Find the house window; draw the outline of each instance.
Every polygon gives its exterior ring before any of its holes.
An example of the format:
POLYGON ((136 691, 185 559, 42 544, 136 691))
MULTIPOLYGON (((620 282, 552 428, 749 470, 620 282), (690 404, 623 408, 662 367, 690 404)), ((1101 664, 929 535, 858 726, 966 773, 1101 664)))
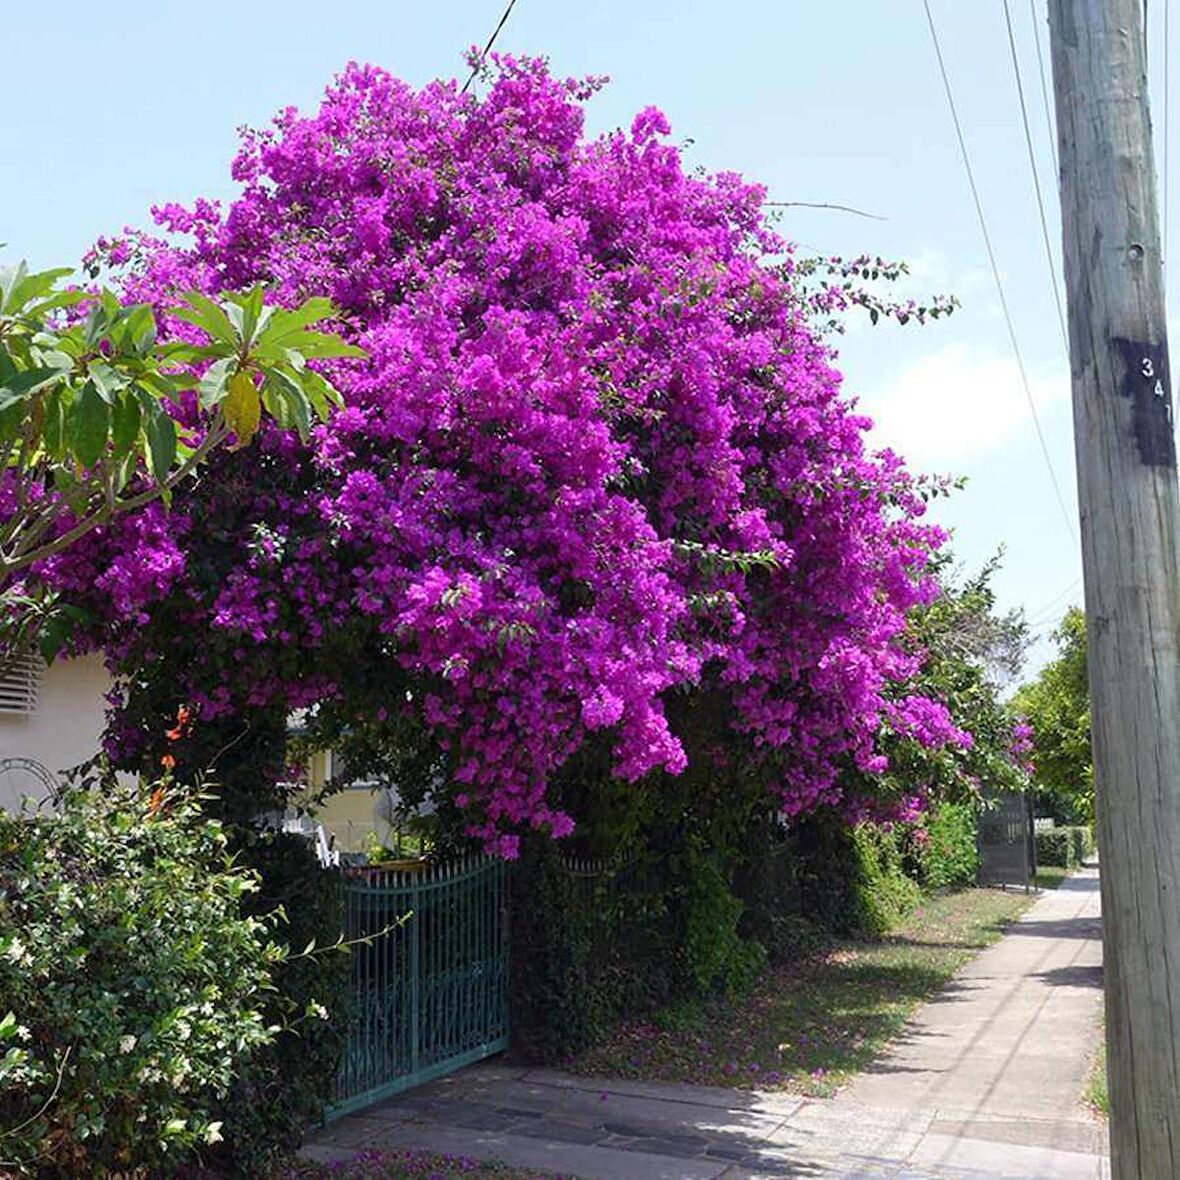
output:
POLYGON ((30 652, 15 655, 0 659, 0 714, 30 714, 36 710, 44 667, 44 663, 38 655, 30 652))

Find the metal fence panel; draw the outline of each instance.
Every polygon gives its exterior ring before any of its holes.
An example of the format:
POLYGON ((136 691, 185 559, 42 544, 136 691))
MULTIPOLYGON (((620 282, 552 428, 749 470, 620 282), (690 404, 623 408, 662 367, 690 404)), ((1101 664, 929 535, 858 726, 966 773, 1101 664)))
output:
POLYGON ((981 885, 1014 885, 1029 888, 1034 878, 1036 867, 1031 798, 1019 792, 1004 792, 984 797, 986 805, 979 818, 977 844, 979 855, 979 880, 981 885))
POLYGON ((346 1052, 327 1117, 336 1118, 504 1049, 508 1046, 508 955, 505 865, 501 860, 483 857, 400 870, 345 869, 346 939, 373 938, 353 948, 353 1014, 346 1052))

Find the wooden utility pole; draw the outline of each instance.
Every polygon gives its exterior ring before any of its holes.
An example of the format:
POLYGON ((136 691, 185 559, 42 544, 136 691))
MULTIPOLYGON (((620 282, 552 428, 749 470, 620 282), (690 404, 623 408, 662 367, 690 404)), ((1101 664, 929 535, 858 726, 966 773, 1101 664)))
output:
POLYGON ((1180 512, 1141 0, 1048 0, 1061 171, 1060 184, 1086 612, 1102 891, 1113 1176, 1117 1180, 1178 1180, 1180 1176, 1180 512))

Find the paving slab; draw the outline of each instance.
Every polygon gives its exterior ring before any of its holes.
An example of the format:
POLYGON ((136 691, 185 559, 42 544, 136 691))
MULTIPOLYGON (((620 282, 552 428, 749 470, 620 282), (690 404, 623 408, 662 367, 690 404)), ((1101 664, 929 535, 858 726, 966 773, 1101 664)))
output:
POLYGON ((805 1099, 780 1093, 579 1077, 556 1070, 520 1068, 501 1060, 482 1063, 332 1124, 304 1150, 309 1159, 345 1159, 363 1147, 409 1148, 472 1156, 594 1180, 759 1180, 773 1177, 860 1180, 1108 1180, 1105 1130, 1081 1107, 1080 1098, 1097 1043, 1101 993, 1100 915, 1096 872, 1087 869, 1041 897, 1004 938, 973 960, 939 996, 919 1010, 890 1049, 835 1100, 805 1099))

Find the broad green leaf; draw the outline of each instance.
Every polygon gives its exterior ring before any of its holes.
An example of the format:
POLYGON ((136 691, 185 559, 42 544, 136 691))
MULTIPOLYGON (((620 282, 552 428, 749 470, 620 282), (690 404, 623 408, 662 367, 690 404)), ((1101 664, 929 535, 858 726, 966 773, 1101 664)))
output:
POLYGON ((12 290, 24 280, 28 273, 27 264, 22 260, 15 268, 7 267, 0 271, 0 313, 7 314, 10 306, 15 307, 15 302, 12 298, 12 290))
POLYGON ((50 390, 44 400, 44 414, 42 432, 43 445, 51 458, 59 461, 64 458, 67 449, 66 410, 69 391, 63 388, 50 390))
POLYGON ((205 408, 210 408, 226 397, 232 369, 236 364, 236 359, 232 357, 225 357, 209 366, 199 383, 200 403, 205 408))
POLYGON ((160 355, 163 363, 170 365, 187 365, 226 356, 226 349, 224 345, 197 345, 174 342, 162 345, 160 355))
POLYGON ((110 408, 100 395, 92 382, 88 381, 82 387, 71 408, 68 420, 68 429, 71 450, 82 467, 89 468, 95 465, 105 449, 110 425, 110 408))
POLYGON ((112 405, 117 395, 129 384, 129 378, 118 372, 108 364, 103 361, 92 361, 88 367, 88 373, 91 381, 104 401, 112 405))
POLYGON ((179 307, 172 310, 173 315, 202 329, 213 339, 219 340, 236 348, 239 343, 239 338, 232 323, 223 309, 212 299, 198 291, 189 291, 183 296, 190 307, 179 307))
POLYGON ((281 344, 285 347, 295 347, 305 357, 327 358, 332 357, 354 357, 363 358, 369 356, 365 349, 350 344, 333 334, 309 330, 284 339, 281 344))
POLYGON ((167 478, 175 459, 177 446, 176 426, 171 417, 156 403, 152 401, 145 425, 145 433, 147 448, 145 456, 157 481, 162 481, 167 478))
POLYGON ((281 429, 288 430, 292 428, 293 424, 286 399, 282 395, 280 387, 275 383, 268 381, 263 389, 262 398, 263 405, 270 416, 281 429))
POLYGON ((121 458, 131 452, 139 435, 141 414, 139 402, 132 392, 128 391, 113 406, 111 431, 114 451, 116 458, 121 458))
POLYGON ((0 442, 8 442, 16 438, 25 419, 24 408, 21 403, 15 402, 0 410, 0 442))
POLYGON ((117 492, 121 492, 131 481, 139 470, 139 456, 137 450, 131 450, 118 462, 114 470, 114 479, 117 492))
POLYGON ((320 420, 325 421, 330 417, 333 408, 341 406, 343 402, 341 395, 322 375, 311 369, 306 369, 300 375, 300 382, 310 403, 320 420))
POLYGON ((310 407, 307 399, 302 390, 296 387, 296 389, 287 393, 285 399, 290 411, 291 417, 302 441, 306 442, 310 433, 310 407))
POLYGON ((182 375, 172 375, 154 371, 143 372, 138 378, 138 382, 141 404, 146 408, 146 401, 162 398, 174 401, 181 391, 192 386, 192 378, 185 379, 182 375))
POLYGON ((261 336, 270 342, 279 343, 284 337, 297 334, 314 323, 338 315, 338 309, 330 299, 319 297, 313 297, 306 300, 296 309, 276 308, 266 330, 261 336))
POLYGON ((233 323, 244 346, 248 348, 271 315, 271 311, 264 307, 265 289, 261 284, 256 284, 251 290, 243 294, 231 293, 222 305, 228 317, 233 323))
POLYGON ((126 327, 127 333, 136 354, 141 358, 146 358, 151 352, 157 342, 157 325, 151 306, 144 304, 133 308, 127 316, 126 327))
POLYGON ((93 348, 97 346, 106 334, 109 328, 109 315, 101 300, 90 309, 83 326, 83 338, 87 348, 93 348))
POLYGON ((52 291, 54 287, 60 279, 73 273, 71 268, 58 268, 30 274, 25 263, 21 262, 11 276, 10 283, 0 283, 0 289, 3 293, 3 298, 0 304, 0 314, 13 315, 26 311, 26 305, 52 291))
POLYGON ((26 307, 24 314, 30 318, 40 318, 50 311, 59 308, 73 306, 86 301, 93 297, 89 292, 78 290, 67 290, 53 293, 44 299, 37 300, 26 307))
POLYGON ((0 409, 14 402, 25 399, 38 390, 56 382, 63 376, 62 370, 55 367, 39 367, 12 374, 0 387, 0 409))
POLYGON ((227 423, 237 437, 237 447, 246 446, 257 431, 260 422, 261 404, 259 393, 251 375, 245 371, 239 371, 229 380, 228 391, 222 403, 222 409, 227 423))

